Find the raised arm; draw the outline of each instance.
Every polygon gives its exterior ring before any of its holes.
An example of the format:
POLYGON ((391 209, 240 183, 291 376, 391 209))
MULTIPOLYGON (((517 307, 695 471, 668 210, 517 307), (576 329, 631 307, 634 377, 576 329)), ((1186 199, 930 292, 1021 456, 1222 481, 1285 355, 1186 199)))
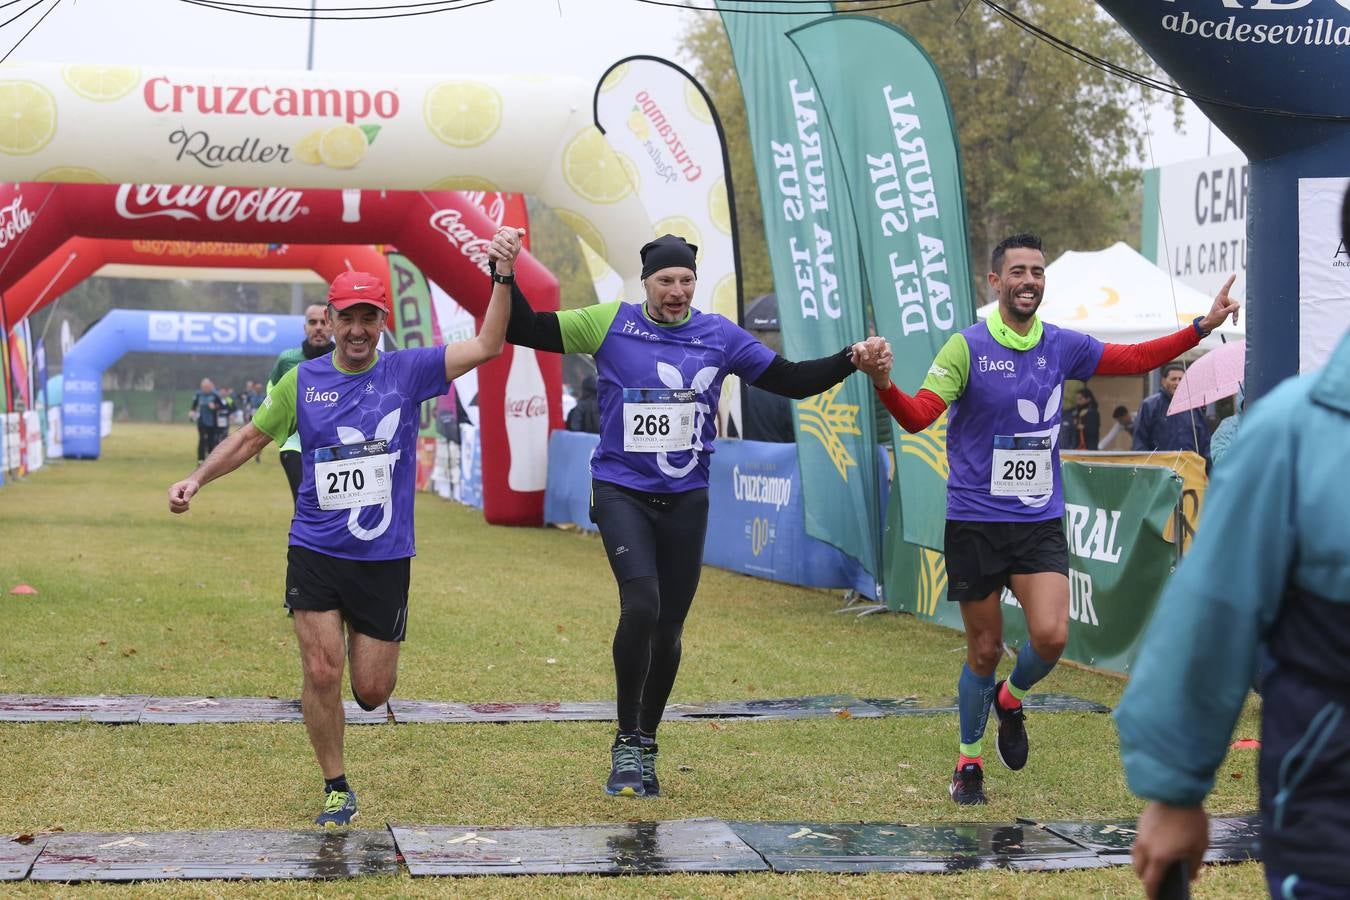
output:
MULTIPOLYGON (((482 363, 499 356, 503 350, 511 304, 512 282, 494 281, 491 296, 480 330, 473 338, 447 345, 445 349, 445 371, 447 381, 451 381, 482 363)), ((521 239, 525 230, 503 225, 494 237, 488 248, 488 254, 499 276, 509 278, 514 276, 514 263, 521 249, 521 239)))
POLYGON ((1229 298, 1229 291, 1237 276, 1230 276, 1217 295, 1209 312, 1189 325, 1170 335, 1137 344, 1106 344, 1094 375, 1135 375, 1147 372, 1177 358, 1197 345, 1203 337, 1219 326, 1231 315, 1235 324, 1239 320, 1240 302, 1229 298))

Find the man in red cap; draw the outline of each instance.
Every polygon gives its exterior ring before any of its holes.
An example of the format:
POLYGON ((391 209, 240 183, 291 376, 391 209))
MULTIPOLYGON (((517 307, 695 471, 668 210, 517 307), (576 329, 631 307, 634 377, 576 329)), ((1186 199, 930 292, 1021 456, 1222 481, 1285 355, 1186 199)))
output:
POLYGON ((330 285, 327 313, 336 340, 333 354, 299 363, 275 384, 251 422, 225 440, 190 476, 169 488, 169 511, 183 514, 201 486, 238 468, 271 441, 281 443, 298 431, 303 449, 301 486, 290 530, 285 605, 293 613, 303 669, 302 707, 307 731, 324 777, 325 806, 315 823, 326 827, 347 826, 357 814, 356 794, 345 778, 343 760, 344 713, 341 696, 344 656, 350 660, 352 693, 363 710, 383 706, 395 686, 399 648, 406 632, 410 558, 414 555, 413 510, 419 404, 446 391, 451 380, 501 353, 509 311, 514 261, 521 248, 521 230, 504 226, 493 238, 487 251, 495 266, 493 292, 478 336, 451 345, 382 353, 376 348, 390 311, 383 280, 366 272, 343 272, 330 285))

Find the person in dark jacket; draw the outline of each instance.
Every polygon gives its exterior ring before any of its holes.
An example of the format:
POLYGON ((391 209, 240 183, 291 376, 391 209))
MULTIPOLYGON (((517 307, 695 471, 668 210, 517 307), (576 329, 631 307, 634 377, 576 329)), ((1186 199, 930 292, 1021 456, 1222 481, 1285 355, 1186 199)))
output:
POLYGON ((1168 408, 1186 370, 1181 363, 1171 362, 1162 367, 1160 391, 1145 400, 1139 410, 1133 434, 1133 449, 1139 451, 1192 451, 1203 457, 1208 468, 1210 462, 1210 429, 1202 410, 1194 409, 1174 415, 1168 415, 1168 408))
POLYGON ((582 382, 580 396, 575 406, 569 413, 566 420, 567 430, 577 432, 600 433, 600 417, 598 403, 597 377, 593 374, 586 376, 582 382))
POLYGON ((1075 407, 1072 413, 1073 432, 1071 442, 1063 449, 1094 450, 1100 449, 1098 443, 1100 432, 1100 416, 1096 399, 1092 391, 1084 385, 1076 394, 1075 407))

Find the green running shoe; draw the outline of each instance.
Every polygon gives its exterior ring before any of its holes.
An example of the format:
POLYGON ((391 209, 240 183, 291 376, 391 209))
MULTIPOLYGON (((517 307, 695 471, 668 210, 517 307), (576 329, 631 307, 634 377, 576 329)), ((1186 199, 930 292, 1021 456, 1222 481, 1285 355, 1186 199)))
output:
POLYGON ((604 789, 609 796, 644 797, 643 772, 643 750, 636 736, 617 738, 611 749, 612 765, 611 772, 604 789))
POLYGON ((357 804, 355 792, 351 790, 345 791, 335 791, 328 792, 322 813, 316 818, 315 823, 325 828, 346 827, 357 815, 357 804))

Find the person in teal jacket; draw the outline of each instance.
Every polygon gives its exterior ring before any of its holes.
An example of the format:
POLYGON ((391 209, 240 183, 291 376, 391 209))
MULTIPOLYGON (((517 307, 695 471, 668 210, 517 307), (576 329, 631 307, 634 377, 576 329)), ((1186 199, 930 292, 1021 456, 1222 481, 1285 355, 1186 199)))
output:
MULTIPOLYGON (((1349 482, 1345 447, 1350 446, 1350 334, 1345 335, 1322 370, 1284 382, 1245 412, 1241 432, 1214 476, 1194 544, 1160 598, 1128 686, 1115 715, 1130 790, 1149 801, 1139 821, 1133 864, 1151 898, 1156 895, 1165 871, 1184 860, 1195 878, 1208 842, 1208 825, 1202 802, 1211 789, 1246 697, 1262 642, 1267 644, 1273 667, 1263 681, 1262 746, 1259 767, 1262 851, 1270 893, 1276 897, 1350 897, 1350 579, 1349 482)), ((1350 196, 1342 211, 1342 233, 1350 238, 1350 196)))

